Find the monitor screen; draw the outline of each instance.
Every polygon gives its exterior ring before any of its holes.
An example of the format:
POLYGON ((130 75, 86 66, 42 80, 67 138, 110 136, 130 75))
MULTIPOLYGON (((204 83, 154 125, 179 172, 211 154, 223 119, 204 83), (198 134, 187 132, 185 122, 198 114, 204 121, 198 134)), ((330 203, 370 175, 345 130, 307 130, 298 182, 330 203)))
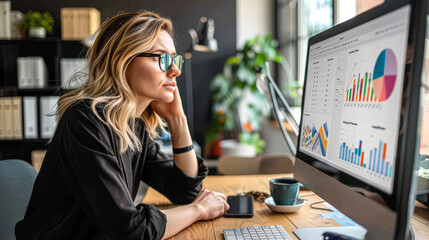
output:
POLYGON ((395 176, 396 158, 400 120, 401 103, 404 81, 410 13, 411 7, 407 5, 346 31, 317 43, 310 43, 308 55, 305 93, 298 151, 325 163, 387 194, 392 194, 395 176))

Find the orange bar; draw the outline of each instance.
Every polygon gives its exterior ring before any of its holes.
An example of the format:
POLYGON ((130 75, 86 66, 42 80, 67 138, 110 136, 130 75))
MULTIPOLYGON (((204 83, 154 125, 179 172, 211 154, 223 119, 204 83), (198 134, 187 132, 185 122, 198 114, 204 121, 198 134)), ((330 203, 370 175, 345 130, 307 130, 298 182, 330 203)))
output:
POLYGON ((369 101, 369 97, 370 93, 369 94, 370 89, 369 85, 367 88, 367 92, 366 101, 368 102, 369 101))
POLYGON ((352 100, 352 101, 356 101, 355 96, 356 81, 356 79, 354 79, 353 87, 352 100))
POLYGON ((363 167, 364 156, 364 152, 362 152, 361 161, 361 162, 360 166, 363 167))
POLYGON ((384 143, 383 148, 383 152, 382 159, 385 159, 386 155, 386 147, 387 147, 386 143, 384 143))

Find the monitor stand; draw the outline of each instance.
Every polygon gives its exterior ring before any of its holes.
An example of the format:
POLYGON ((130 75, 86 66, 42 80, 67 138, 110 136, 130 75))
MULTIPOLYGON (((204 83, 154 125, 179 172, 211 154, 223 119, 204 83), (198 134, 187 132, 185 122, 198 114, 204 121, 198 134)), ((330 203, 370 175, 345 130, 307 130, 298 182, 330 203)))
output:
MULTIPOLYGON (((322 239, 323 233, 328 232, 344 235, 345 238, 334 238, 337 240, 342 240, 340 239, 349 240, 364 240, 367 230, 360 226, 345 226, 341 227, 336 227, 314 228, 307 228, 297 229, 292 232, 300 239, 303 240, 307 240, 322 239)), ((415 236, 413 230, 411 226, 409 226, 408 240, 414 240, 415 236)))

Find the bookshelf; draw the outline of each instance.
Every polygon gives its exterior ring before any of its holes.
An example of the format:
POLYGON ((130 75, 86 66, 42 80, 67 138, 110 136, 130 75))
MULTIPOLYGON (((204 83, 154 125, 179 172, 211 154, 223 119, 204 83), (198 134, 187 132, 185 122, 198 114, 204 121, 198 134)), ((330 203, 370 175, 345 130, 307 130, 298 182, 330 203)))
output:
MULTIPOLYGON (((49 96, 54 96, 58 97, 69 90, 61 89, 61 69, 60 60, 63 58, 80 58, 85 57, 86 49, 80 41, 70 40, 63 40, 59 37, 50 37, 45 39, 4 40, 0 40, 0 100, 17 97, 21 102, 21 121, 12 120, 15 125, 21 129, 21 137, 15 136, 11 138, 0 135, 0 160, 5 159, 17 158, 27 161, 31 164, 31 155, 33 150, 43 150, 48 148, 48 143, 49 139, 41 137, 43 106, 45 99, 49 96), (46 65, 48 79, 46 87, 42 88, 30 88, 22 89, 18 87, 18 65, 17 61, 18 57, 28 57, 35 56, 42 57, 46 65), (25 129, 24 122, 24 98, 28 97, 35 99, 35 105, 37 116, 35 116, 37 128, 37 137, 30 139, 26 138, 24 133, 25 129)), ((0 116, 3 120, 7 117, 5 113, 0 111, 0 116)))

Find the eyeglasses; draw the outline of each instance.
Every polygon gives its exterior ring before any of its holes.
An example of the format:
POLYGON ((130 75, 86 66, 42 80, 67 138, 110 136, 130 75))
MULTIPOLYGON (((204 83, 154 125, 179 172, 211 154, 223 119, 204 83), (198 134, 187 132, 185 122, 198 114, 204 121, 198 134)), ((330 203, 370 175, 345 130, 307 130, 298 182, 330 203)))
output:
POLYGON ((184 61, 182 56, 181 55, 177 55, 174 57, 172 57, 172 55, 168 53, 157 54, 149 53, 141 53, 135 56, 138 57, 159 57, 159 66, 162 71, 166 72, 170 70, 172 66, 173 62, 180 72, 182 70, 183 64, 184 61))

